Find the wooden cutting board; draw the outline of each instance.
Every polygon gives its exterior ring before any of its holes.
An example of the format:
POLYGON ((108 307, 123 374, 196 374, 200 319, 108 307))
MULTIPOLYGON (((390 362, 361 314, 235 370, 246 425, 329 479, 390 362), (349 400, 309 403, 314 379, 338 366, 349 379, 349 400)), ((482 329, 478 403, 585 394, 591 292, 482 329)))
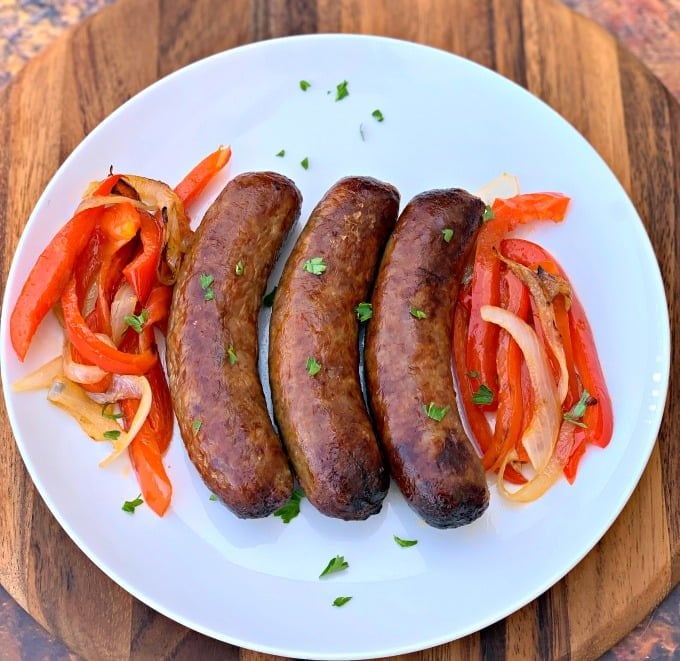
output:
MULTIPOLYGON (((380 34, 419 42, 455 52, 493 69, 524 86, 560 112, 597 148, 631 196, 651 236, 664 276, 673 330, 678 330, 679 259, 680 183, 680 107, 662 85, 636 60, 599 27, 552 0, 230 0, 121 0, 82 24, 31 63, 0 96, 0 259, 3 291, 10 262, 26 219, 42 190, 67 155, 105 117, 127 99, 162 76, 204 56, 256 40, 309 32, 350 32, 380 34)), ((522 610, 485 630, 434 650, 408 655, 410 659, 591 658, 603 652, 635 626, 676 584, 680 576, 680 404, 677 393, 679 367, 674 365, 665 417, 657 446, 632 499, 605 537, 567 577, 522 610)), ((104 575, 75 547, 53 518, 34 489, 16 449, 3 404, 0 452, 0 581, 26 610, 74 651, 87 658, 260 659, 266 656, 214 641, 183 628, 136 601, 104 575)))

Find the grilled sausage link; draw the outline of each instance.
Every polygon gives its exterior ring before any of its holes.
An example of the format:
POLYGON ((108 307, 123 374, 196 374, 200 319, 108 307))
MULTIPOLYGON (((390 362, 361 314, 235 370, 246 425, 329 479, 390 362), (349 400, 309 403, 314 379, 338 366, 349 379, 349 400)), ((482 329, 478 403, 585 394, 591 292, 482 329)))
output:
POLYGON ((369 398, 380 439, 385 449, 392 474, 409 504, 428 524, 440 528, 456 527, 476 520, 487 508, 489 495, 484 472, 479 459, 464 431, 458 413, 450 364, 452 315, 462 271, 482 221, 484 206, 482 201, 462 189, 428 191, 415 197, 402 212, 384 255, 373 294, 373 316, 367 328, 365 359, 369 398), (440 421, 434 420, 444 412, 429 405, 448 409, 440 421))
POLYGON ((382 250, 398 214, 399 194, 392 186, 369 178, 349 176, 333 186, 315 208, 286 264, 276 296, 270 328, 269 369, 275 416, 283 439, 300 482, 310 502, 325 515, 348 520, 364 519, 379 511, 387 491, 389 480, 360 388, 358 344, 359 325, 354 307, 368 299, 382 250))
POLYGON ((287 501, 292 493, 293 479, 285 453, 270 421, 258 372, 258 345, 257 320, 267 279, 285 237, 300 214, 301 196, 293 182, 277 173, 244 173, 230 181, 209 209, 196 233, 193 245, 185 257, 174 292, 167 339, 167 362, 174 409, 188 454, 207 486, 240 518, 266 517, 287 501))

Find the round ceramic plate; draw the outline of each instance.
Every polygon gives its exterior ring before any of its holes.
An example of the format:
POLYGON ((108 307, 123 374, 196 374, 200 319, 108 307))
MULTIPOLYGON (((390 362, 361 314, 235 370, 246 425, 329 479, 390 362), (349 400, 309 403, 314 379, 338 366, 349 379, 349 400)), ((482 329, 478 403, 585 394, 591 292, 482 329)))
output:
MULTIPOLYGON (((211 57, 167 77, 126 103, 90 134, 61 167, 39 200, 18 247, 8 282, 2 326, 2 375, 9 415, 19 449, 36 486, 56 518, 83 551, 118 584, 160 612, 196 630, 240 646, 297 658, 348 659, 398 654, 439 644, 469 634, 511 613, 550 587, 576 564, 604 534, 631 495, 653 448, 663 410, 669 369, 669 321, 656 259, 637 213, 612 173, 588 143, 564 119, 524 90, 492 72, 451 54, 414 44, 380 38, 352 36, 307 36, 257 43, 211 57), (563 480, 537 502, 524 506, 508 505, 491 485, 491 506, 481 519, 461 529, 438 531, 423 524, 393 486, 380 514, 364 522, 344 522, 323 517, 303 500, 301 515, 285 526, 279 518, 241 521, 214 500, 194 470, 177 433, 166 458, 174 489, 173 507, 162 520, 142 506, 130 517, 120 506, 139 492, 126 457, 105 471, 96 466, 108 449, 87 439, 72 420, 45 400, 45 393, 15 394, 7 386, 60 351, 60 333, 54 318, 45 320, 23 366, 9 346, 7 315, 32 264, 61 223, 71 215, 86 185, 113 168, 176 183, 193 164, 220 144, 231 144, 234 156, 226 172, 209 189, 196 219, 229 177, 246 170, 276 170, 294 179, 304 195, 302 218, 286 246, 270 284, 277 282, 282 264, 312 207, 336 180, 347 175, 370 175, 397 185, 404 205, 415 193, 438 187, 463 187, 473 191, 505 170, 518 176, 524 191, 560 190, 574 199, 566 223, 535 228, 531 236, 552 252, 568 272, 592 323, 614 406, 615 432, 609 448, 588 450, 574 486, 563 480), (334 555, 344 555, 349 570, 319 581, 319 574, 334 555), (401 549, 392 538, 418 539, 418 545, 401 549), (337 596, 353 596, 343 608, 331 606, 337 596), (345 81, 349 95, 336 101, 337 86, 345 81), (381 123, 371 114, 378 108, 385 116, 381 123), (298 85, 302 78, 312 84, 305 92, 298 85)), ((262 315, 264 355, 268 316, 262 315)))

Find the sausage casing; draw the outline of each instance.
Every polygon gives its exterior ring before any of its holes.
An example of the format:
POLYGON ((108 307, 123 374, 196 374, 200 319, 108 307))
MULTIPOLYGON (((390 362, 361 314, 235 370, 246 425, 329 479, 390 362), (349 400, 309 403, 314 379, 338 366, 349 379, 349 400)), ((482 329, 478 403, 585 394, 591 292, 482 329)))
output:
POLYGON ((482 221, 484 203, 460 188, 426 192, 415 197, 402 212, 385 251, 373 294, 373 316, 367 328, 365 359, 369 398, 379 436, 385 449, 392 475, 410 505, 430 525, 440 528, 455 527, 466 524, 481 516, 488 504, 489 493, 481 463, 464 430, 457 409, 451 367, 452 314, 463 269, 482 221), (448 407, 440 422, 428 415, 440 416, 444 407, 448 407))
POLYGON ((167 364, 174 409, 188 454, 207 486, 240 518, 266 517, 286 502, 292 494, 293 478, 285 453, 270 420, 258 372, 258 344, 257 321, 266 282, 284 239, 300 214, 301 196, 293 181, 274 173, 244 173, 230 181, 207 212, 194 237, 194 243, 184 259, 174 291, 167 340, 167 364))
POLYGON ((355 311, 357 304, 368 300, 382 250, 398 214, 399 194, 392 186, 366 177, 348 177, 335 184, 314 209, 286 264, 276 296, 270 328, 269 369, 275 416, 283 439, 300 482, 310 502, 325 515, 348 520, 364 519, 379 511, 388 487, 389 479, 361 391, 359 373, 359 324, 355 311), (325 269, 317 274, 304 269, 308 259, 310 271, 325 269))

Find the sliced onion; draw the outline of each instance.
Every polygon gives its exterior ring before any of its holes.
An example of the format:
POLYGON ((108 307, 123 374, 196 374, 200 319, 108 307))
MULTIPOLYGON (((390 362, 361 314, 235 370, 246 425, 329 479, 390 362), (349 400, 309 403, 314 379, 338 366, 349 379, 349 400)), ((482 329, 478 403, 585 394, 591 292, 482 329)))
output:
POLYGON ((134 313, 137 302, 137 298, 133 289, 126 280, 119 288, 115 295, 111 305, 111 316, 112 338, 114 345, 118 345, 127 328, 125 317, 134 313))
POLYGON ((522 282, 528 286, 546 341, 557 361, 560 369, 560 376, 558 386, 559 401, 560 405, 564 402, 568 391, 569 377, 563 342, 556 323, 552 301, 546 293, 542 279, 536 272, 523 265, 508 259, 498 253, 499 257, 522 282))
POLYGON ((121 179, 137 191, 141 201, 149 207, 153 206, 162 211, 165 224, 163 257, 169 268, 169 277, 160 268, 158 276, 161 282, 168 285, 174 284, 184 254, 190 246, 192 234, 182 201, 174 191, 163 182, 135 175, 122 175, 121 179))
POLYGON ((506 330, 517 343, 525 358, 534 392, 534 410, 530 421, 522 436, 521 442, 526 450, 534 470, 538 472, 543 470, 551 457, 557 438, 562 418, 561 411, 561 404, 546 353, 535 332, 531 327, 516 315, 500 307, 484 305, 480 309, 482 320, 496 324, 506 330))
POLYGON ((475 193, 477 197, 481 198, 487 205, 492 205, 496 198, 510 198, 520 194, 520 188, 518 178, 507 173, 504 173, 481 188, 475 193))
POLYGON ((109 440, 104 434, 113 431, 120 431, 121 435, 124 433, 116 422, 107 418, 102 415, 102 406, 95 403, 82 388, 65 377, 61 376, 54 379, 47 395, 48 400, 73 417, 88 436, 94 440, 99 441, 109 440))
POLYGON ((142 201, 138 201, 122 195, 93 195, 83 199, 76 210, 76 214, 86 210, 103 206, 109 206, 117 204, 126 203, 131 204, 137 208, 144 211, 153 212, 157 211, 159 207, 152 205, 146 204, 142 201))
MULTIPOLYGON (((561 425, 555 449, 546 466, 529 481, 517 490, 512 492, 507 489, 502 478, 498 479, 498 487, 501 494, 512 501, 525 503, 534 501, 543 495, 559 478, 573 450, 575 426, 571 422, 563 421, 561 425)), ((508 454, 504 459, 499 472, 499 476, 503 476, 507 463, 513 459, 508 454)))
POLYGON ((46 363, 33 372, 11 385, 14 392, 21 392, 37 390, 49 388, 55 378, 63 374, 63 360, 61 354, 46 363))
POLYGON ((150 411, 152 400, 152 393, 150 385, 148 381, 145 377, 132 377, 138 380, 141 390, 141 397, 137 411, 131 423, 128 431, 121 433, 119 437, 113 441, 113 451, 110 455, 100 462, 99 466, 103 468, 107 466, 123 453, 128 446, 132 442, 146 420, 150 411))
POLYGON ((82 317, 87 318, 95 308, 99 291, 97 278, 95 278, 85 294, 82 309, 82 317))
POLYGON ((93 384, 101 380, 109 373, 95 365, 86 365, 73 361, 71 351, 71 346, 69 342, 65 340, 63 351, 63 374, 70 380, 76 383, 93 384))
POLYGON ((113 403, 123 399, 141 399, 143 392, 143 387, 139 377, 128 375, 113 374, 111 385, 107 391, 99 393, 93 392, 87 394, 91 399, 99 404, 113 403))

